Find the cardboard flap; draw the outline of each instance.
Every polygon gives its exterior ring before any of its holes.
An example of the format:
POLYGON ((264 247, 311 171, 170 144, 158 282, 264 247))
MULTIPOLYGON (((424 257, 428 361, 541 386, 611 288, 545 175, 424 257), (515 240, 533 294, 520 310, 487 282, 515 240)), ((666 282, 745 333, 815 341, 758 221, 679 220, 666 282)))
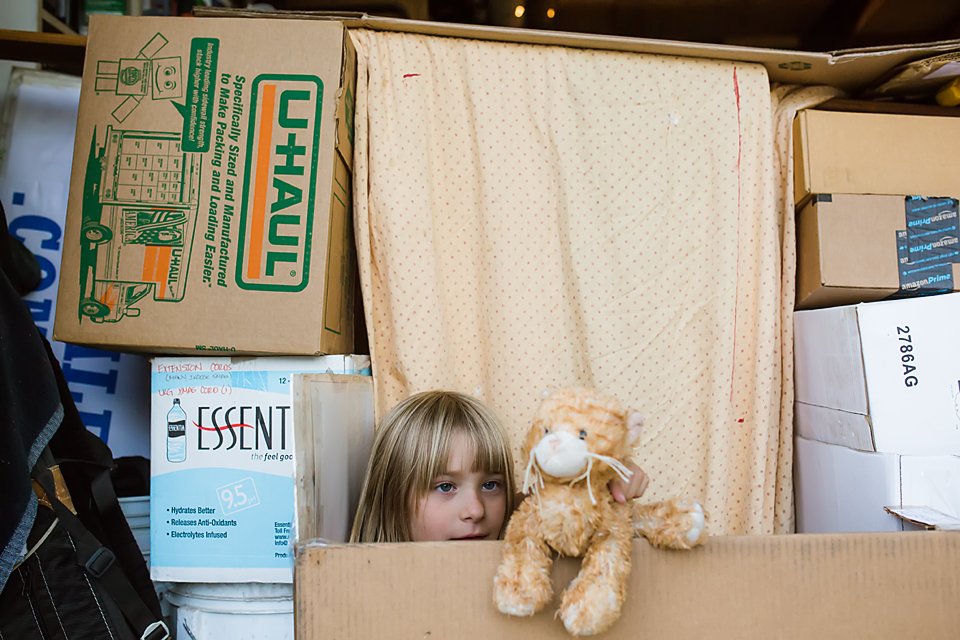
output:
POLYGON ((872 426, 868 415, 823 407, 800 402, 796 402, 794 423, 795 435, 820 442, 838 445, 861 451, 872 452, 876 450, 873 440, 872 426))
POLYGON ((337 125, 336 134, 336 148, 347 167, 352 169, 353 163, 354 117, 355 107, 356 79, 356 53, 351 39, 344 30, 340 86, 337 93, 335 116, 337 125))
POLYGON ((918 507, 884 507, 885 511, 891 514, 899 517, 906 521, 935 530, 950 531, 960 531, 960 519, 954 518, 937 510, 924 506, 918 507))
MULTIPOLYGON (((906 533, 716 537, 693 551, 658 551, 643 540, 634 540, 630 579, 620 619, 600 637, 610 640, 633 638, 702 638, 846 640, 850 638, 953 637, 960 626, 960 572, 960 536, 941 532, 910 532, 906 533)), ((517 618, 498 613, 492 601, 493 579, 502 556, 503 543, 494 541, 298 547, 295 594, 297 640, 329 638, 456 638, 462 639, 519 638, 530 640, 571 638, 555 615, 561 592, 580 569, 577 559, 559 559, 553 568, 555 600, 533 617, 517 618)))
POLYGON ((553 45, 590 49, 623 51, 757 63, 764 66, 772 82, 811 85, 823 84, 853 92, 869 84, 893 68, 918 58, 946 51, 960 49, 960 41, 950 41, 827 52, 811 52, 769 49, 743 46, 699 43, 608 35, 435 22, 372 16, 364 13, 346 12, 274 11, 267 13, 258 11, 196 7, 193 12, 199 16, 210 16, 342 20, 347 27, 493 41, 553 45))
POLYGON ((795 360, 796 401, 818 406, 862 414, 868 414, 868 408, 866 380, 864 376, 856 308, 851 306, 811 311, 798 311, 794 316, 796 350, 795 360))

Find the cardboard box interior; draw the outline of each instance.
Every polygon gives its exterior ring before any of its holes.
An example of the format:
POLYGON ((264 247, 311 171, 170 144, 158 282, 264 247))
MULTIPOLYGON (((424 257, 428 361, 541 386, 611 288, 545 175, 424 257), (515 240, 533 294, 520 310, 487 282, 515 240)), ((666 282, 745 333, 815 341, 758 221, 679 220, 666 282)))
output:
MULTIPOLYGON (((873 535, 713 538, 708 545, 689 554, 655 551, 642 541, 635 541, 631 592, 622 618, 605 637, 675 637, 808 638, 885 637, 926 634, 937 637, 951 634, 960 620, 951 605, 960 590, 956 573, 945 568, 959 559, 960 539, 943 534, 919 533, 891 536, 873 535)), ((300 639, 336 637, 497 637, 556 638, 568 636, 549 611, 521 621, 497 614, 491 600, 492 577, 500 557, 500 543, 450 544, 353 545, 328 547, 309 544, 298 550, 296 586, 297 635, 300 639)), ((958 42, 824 54, 774 51, 588 35, 416 22, 353 15, 344 17, 349 27, 459 37, 761 62, 774 82, 826 84, 853 91, 903 62, 960 46, 958 42)), ((554 579, 559 586, 572 579, 579 562, 566 559, 558 561, 554 579)), ((217 10, 201 9, 204 15, 222 15, 217 10)))
MULTIPOLYGON (((627 605, 620 621, 605 637, 652 637, 829 638, 914 636, 950 637, 960 625, 960 580, 955 570, 960 560, 960 539, 950 533, 924 533, 889 535, 712 538, 706 547, 685 553, 656 551, 640 540, 634 542, 634 565, 627 605)), ((296 584, 297 635, 298 639, 358 637, 442 637, 482 638, 522 636, 529 638, 567 637, 560 624, 548 611, 520 621, 495 612, 491 598, 492 578, 501 554, 500 543, 475 543, 372 545, 327 547, 311 544, 298 549, 296 584)), ((865 86, 887 70, 909 60, 960 47, 960 42, 819 54, 636 39, 404 21, 349 15, 346 26, 437 35, 761 62, 774 82, 826 84, 849 90, 865 86)), ((554 574, 557 585, 567 584, 578 568, 577 560, 559 560, 554 574)), ((797 194, 818 190, 840 193, 843 189, 821 187, 805 175, 797 194)), ((876 141, 881 151, 898 150, 886 138, 876 141)), ((948 196, 940 188, 908 190, 948 196)), ((809 152, 797 156, 801 167, 812 158, 809 152)), ((944 145, 947 154, 957 145, 944 145)))
POLYGON ((373 379, 368 376, 323 374, 294 374, 293 381, 295 440, 305 445, 295 449, 296 532, 299 540, 320 539, 337 542, 348 542, 374 437, 374 422, 373 379))

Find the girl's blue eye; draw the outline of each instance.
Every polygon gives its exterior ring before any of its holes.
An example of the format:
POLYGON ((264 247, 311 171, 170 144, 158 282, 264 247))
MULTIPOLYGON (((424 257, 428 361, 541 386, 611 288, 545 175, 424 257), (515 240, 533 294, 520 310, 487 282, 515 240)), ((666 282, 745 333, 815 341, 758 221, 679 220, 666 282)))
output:
POLYGON ((448 493, 454 490, 454 486, 453 483, 447 482, 439 483, 436 488, 442 493, 448 493))
POLYGON ((499 489, 500 485, 500 481, 495 480, 491 480, 484 483, 483 485, 483 489, 489 491, 493 491, 499 489))

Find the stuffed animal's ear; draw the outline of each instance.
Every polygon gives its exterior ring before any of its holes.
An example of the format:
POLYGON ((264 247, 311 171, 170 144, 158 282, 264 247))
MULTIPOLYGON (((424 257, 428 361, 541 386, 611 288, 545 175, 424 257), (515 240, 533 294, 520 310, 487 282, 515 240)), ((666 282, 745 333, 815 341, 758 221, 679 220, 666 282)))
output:
POLYGON ((644 420, 643 416, 638 411, 632 411, 629 415, 627 421, 629 433, 629 443, 632 444, 638 440, 644 420))

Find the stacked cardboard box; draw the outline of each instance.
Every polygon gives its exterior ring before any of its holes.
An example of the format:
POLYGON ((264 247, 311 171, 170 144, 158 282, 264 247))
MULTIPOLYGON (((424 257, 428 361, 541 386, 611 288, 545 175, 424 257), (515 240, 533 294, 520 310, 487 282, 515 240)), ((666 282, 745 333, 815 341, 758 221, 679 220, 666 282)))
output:
POLYGON ((960 241, 957 199, 960 195, 959 163, 951 140, 960 141, 960 120, 953 118, 807 110, 800 112, 794 124, 795 200, 797 205, 798 247, 797 309, 809 309, 885 299, 895 294, 906 295, 959 290, 960 241))
POLYGON ((943 295, 796 312, 795 316, 796 360, 796 457, 795 480, 797 526, 798 532, 891 531, 906 527, 900 519, 884 511, 884 507, 928 506, 957 519, 960 515, 960 338, 949 328, 960 314, 960 294, 943 295))
POLYGON ((960 517, 960 376, 956 375, 960 346, 947 329, 960 310, 960 295, 931 295, 959 290, 960 240, 958 229, 959 163, 950 148, 952 138, 960 141, 960 121, 950 118, 808 110, 800 113, 795 122, 795 200, 798 206, 798 254, 797 309, 795 320, 796 359, 795 474, 797 529, 801 532, 897 531, 918 526, 887 512, 884 507, 928 507, 940 514, 940 521, 960 517))
POLYGON ((357 476, 355 459, 366 459, 373 433, 372 394, 369 359, 347 356, 353 350, 356 270, 350 213, 355 52, 341 22, 100 18, 92 22, 86 56, 66 223, 55 336, 70 343, 167 356, 152 360, 151 576, 159 582, 291 582, 298 530, 343 542, 349 533, 349 475, 357 476), (298 394, 301 375, 327 375, 298 394), (321 478, 337 487, 317 487, 321 478))

